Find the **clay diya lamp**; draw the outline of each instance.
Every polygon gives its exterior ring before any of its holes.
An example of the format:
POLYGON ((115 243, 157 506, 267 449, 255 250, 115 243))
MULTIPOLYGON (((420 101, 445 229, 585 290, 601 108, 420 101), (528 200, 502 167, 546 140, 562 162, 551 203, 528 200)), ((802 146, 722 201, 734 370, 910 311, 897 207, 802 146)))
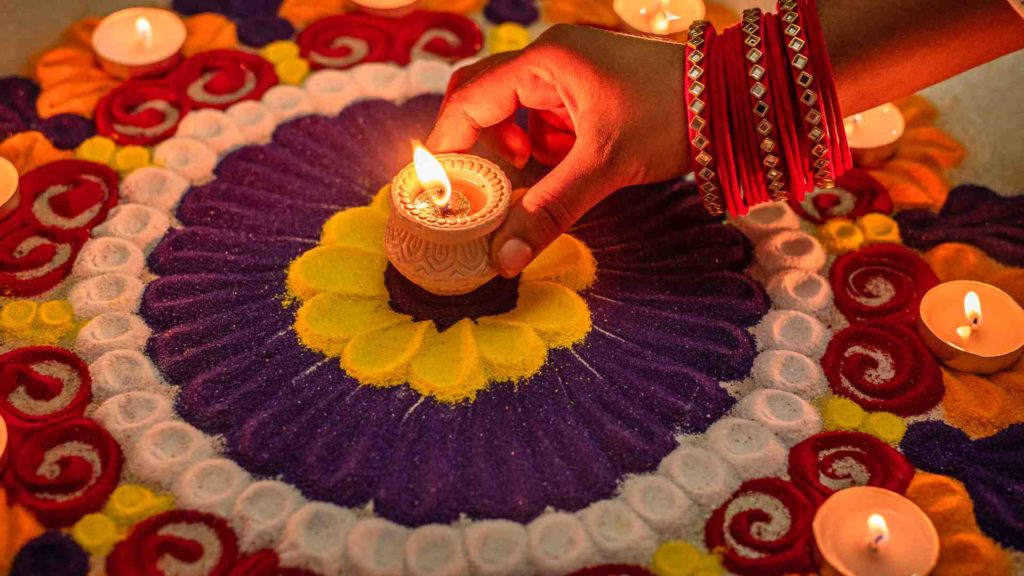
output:
POLYGON ((493 233, 504 222, 510 207, 512 192, 510 181, 499 167, 486 159, 466 154, 442 154, 435 157, 420 146, 414 151, 414 162, 403 169, 393 179, 390 190, 391 212, 386 230, 385 249, 390 262, 406 278, 430 292, 440 295, 459 295, 471 292, 496 276, 497 272, 490 261, 490 246, 493 233))

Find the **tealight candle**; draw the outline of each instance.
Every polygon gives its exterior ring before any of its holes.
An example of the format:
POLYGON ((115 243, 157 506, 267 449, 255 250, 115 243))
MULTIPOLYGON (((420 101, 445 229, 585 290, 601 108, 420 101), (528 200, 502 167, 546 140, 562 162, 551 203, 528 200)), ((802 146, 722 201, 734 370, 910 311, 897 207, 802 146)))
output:
POLYGON ((1024 348, 1024 309, 1007 293, 994 286, 980 282, 963 280, 942 283, 925 293, 920 304, 918 330, 924 342, 939 360, 954 369, 981 374, 991 374, 1012 366, 1020 357, 1024 348))
POLYGON ((825 564, 822 574, 838 573, 844 576, 906 576, 914 574, 924 575, 931 571, 937 563, 939 554, 939 539, 933 523, 921 509, 908 499, 894 492, 876 487, 854 487, 837 491, 821 505, 815 515, 812 526, 817 552, 825 564))
POLYGON ((104 70, 118 78, 140 77, 158 75, 173 68, 179 61, 181 48, 186 38, 186 29, 182 20, 172 12, 157 8, 137 8, 124 9, 109 15, 101 21, 93 32, 92 45, 104 70))
POLYGON ((882 147, 896 142, 903 135, 905 128, 905 119, 897 107, 891 103, 886 103, 866 111, 855 114, 844 119, 844 126, 849 146, 855 149, 869 149, 882 147))
POLYGON ((17 209, 21 199, 18 193, 19 181, 19 175, 15 166, 5 158, 0 157, 0 221, 17 209))
POLYGON ((659 35, 667 35, 676 34, 686 31, 692 21, 704 18, 706 9, 703 0, 615 0, 613 4, 614 11, 625 24, 631 28, 640 32, 659 35))
POLYGON ((390 188, 391 211, 385 237, 386 252, 392 265, 410 281, 435 294, 454 295, 469 293, 495 277, 497 273, 489 260, 491 234, 501 225, 507 215, 511 200, 511 185, 507 177, 497 165, 485 159, 465 154, 443 154, 435 157, 417 144, 414 154, 414 162, 395 175, 390 188))
POLYGON ((364 12, 381 16, 392 17, 402 17, 412 12, 416 7, 420 0, 352 0, 352 3, 360 10, 364 12))

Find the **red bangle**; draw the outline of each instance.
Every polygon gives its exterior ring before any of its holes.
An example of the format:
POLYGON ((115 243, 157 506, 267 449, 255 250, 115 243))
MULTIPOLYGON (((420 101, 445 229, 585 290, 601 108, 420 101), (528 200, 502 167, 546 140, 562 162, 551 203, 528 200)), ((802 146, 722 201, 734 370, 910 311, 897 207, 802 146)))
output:
POLYGON ((724 50, 725 46, 724 38, 714 34, 714 27, 709 27, 712 33, 706 36, 710 46, 707 51, 708 71, 708 102, 717 169, 722 189, 722 196, 725 200, 729 214, 733 216, 746 214, 747 209, 742 200, 740 186, 740 178, 737 171, 737 163, 733 147, 733 136, 730 129, 726 82, 724 50))
POLYGON ((684 90, 690 148, 697 184, 706 210, 713 215, 722 215, 721 196, 721 187, 715 169, 715 160, 711 145, 712 139, 707 135, 711 133, 707 102, 710 53, 711 42, 706 40, 707 21, 694 21, 690 26, 688 40, 685 47, 684 80, 684 90))
POLYGON ((785 165, 777 137, 775 109, 773 103, 769 69, 768 48, 763 40, 762 13, 758 8, 744 9, 742 30, 746 54, 747 74, 751 107, 761 161, 767 192, 773 201, 785 200, 787 196, 786 187, 785 165))
POLYGON ((773 13, 765 13, 762 17, 762 27, 765 45, 774 48, 766 51, 769 61, 768 72, 771 79, 771 87, 775 109, 776 126, 781 144, 781 154, 787 169, 789 195, 801 202, 806 192, 814 187, 804 165, 801 149, 802 140, 797 128, 801 121, 795 110, 791 97, 793 91, 788 68, 781 42, 781 33, 778 16, 773 13))
POLYGON ((760 202, 759 186, 764 184, 758 173, 758 156, 754 134, 752 130, 753 123, 746 93, 735 88, 746 85, 744 59, 739 28, 733 27, 726 30, 722 43, 725 57, 724 68, 726 75, 726 83, 730 88, 725 95, 729 105, 730 129, 735 137, 733 141, 736 160, 736 166, 740 176, 741 192, 740 200, 745 210, 760 202))
POLYGON ((830 134, 832 138, 833 161, 838 164, 833 168, 837 179, 846 170, 852 167, 852 158, 846 137, 842 114, 839 103, 837 90, 834 81, 834 75, 824 38, 824 34, 820 24, 820 16, 815 2, 811 0, 802 0, 803 12, 808 15, 804 19, 808 40, 812 43, 822 65, 823 75, 819 75, 820 88, 826 104, 830 110, 830 134))
POLYGON ((779 11, 783 24, 783 32, 791 67, 791 75, 796 86, 797 99, 800 103, 801 116, 804 129, 806 157, 816 185, 825 188, 833 187, 835 179, 830 138, 830 118, 824 106, 824 99, 818 87, 815 65, 820 54, 812 54, 813 48, 808 42, 803 24, 806 20, 798 9, 797 0, 786 0, 779 3, 779 11))

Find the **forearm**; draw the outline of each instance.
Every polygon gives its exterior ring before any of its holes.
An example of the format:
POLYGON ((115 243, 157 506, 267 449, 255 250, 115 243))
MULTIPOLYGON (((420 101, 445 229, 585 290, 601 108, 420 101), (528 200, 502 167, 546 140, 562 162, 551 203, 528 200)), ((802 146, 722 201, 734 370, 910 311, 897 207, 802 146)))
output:
POLYGON ((819 0, 819 9, 826 42, 833 65, 842 111, 848 115, 912 93, 981 64, 1024 47, 1024 22, 1005 0, 819 0))

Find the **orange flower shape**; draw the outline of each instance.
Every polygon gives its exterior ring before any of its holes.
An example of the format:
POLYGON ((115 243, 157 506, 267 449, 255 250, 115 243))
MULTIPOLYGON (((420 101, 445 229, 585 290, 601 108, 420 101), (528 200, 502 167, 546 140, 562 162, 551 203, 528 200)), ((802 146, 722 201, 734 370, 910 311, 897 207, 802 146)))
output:
POLYGON ((201 13, 184 19, 187 34, 185 43, 182 48, 182 54, 187 57, 203 52, 219 49, 235 48, 238 44, 236 24, 221 14, 207 13, 201 13))
POLYGON ((1024 303, 1024 269, 1004 265, 989 256, 981 250, 971 245, 950 242, 938 245, 924 254, 924 258, 942 282, 957 280, 976 280, 991 284, 1006 292, 1017 301, 1024 303))
POLYGON ((0 490, 0 574, 7 574, 15 555, 23 545, 44 532, 43 528, 29 512, 19 505, 10 505, 6 490, 0 490))
POLYGON ((45 118, 63 113, 75 113, 90 118, 99 100, 120 83, 101 69, 92 51, 89 39, 99 19, 88 19, 74 23, 65 35, 65 43, 43 54, 36 64, 35 73, 42 89, 37 104, 37 110, 40 117, 45 118))
POLYGON ((467 15, 481 10, 485 4, 484 0, 426 0, 423 8, 429 10, 449 12, 467 15))
POLYGON ((918 471, 907 490, 906 497, 920 506, 934 523, 940 539, 940 558, 931 576, 1009 576, 1014 571, 1009 555, 993 541, 981 533, 975 519, 972 502, 963 484, 953 478, 918 471))
POLYGON ((902 137, 892 145, 874 149, 854 151, 854 162, 857 166, 868 169, 872 175, 888 188, 896 209, 926 208, 937 209, 944 203, 949 187, 942 172, 961 163, 965 153, 964 148, 950 136, 933 125, 937 116, 934 106, 924 98, 916 95, 894 102, 905 118, 906 128, 902 137))
POLYGON ((300 30, 310 24, 326 17, 347 12, 349 7, 347 0, 284 0, 278 11, 278 15, 291 23, 296 29, 300 30))
POLYGON ((24 174, 42 165, 58 160, 71 158, 74 152, 56 149, 43 134, 37 131, 29 131, 15 134, 0 142, 0 156, 10 161, 16 168, 20 174, 24 174))

